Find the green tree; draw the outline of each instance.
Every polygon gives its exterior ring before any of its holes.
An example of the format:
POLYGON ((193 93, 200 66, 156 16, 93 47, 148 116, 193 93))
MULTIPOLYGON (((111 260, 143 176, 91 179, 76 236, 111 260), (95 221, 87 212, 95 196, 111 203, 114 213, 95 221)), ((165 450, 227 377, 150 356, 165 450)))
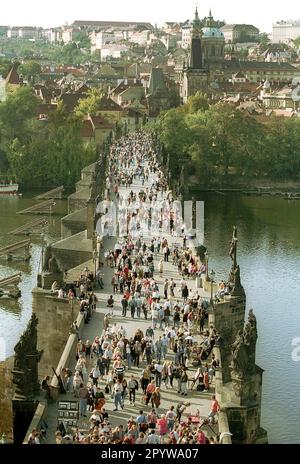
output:
POLYGON ((75 111, 78 116, 83 117, 87 115, 87 114, 96 115, 99 110, 98 109, 102 99, 104 95, 103 90, 98 88, 94 88, 90 90, 89 91, 85 98, 80 99, 77 106, 75 111))
POLYGON ((24 75, 22 76, 26 77, 28 81, 34 83, 36 78, 41 72, 41 66, 38 62, 34 61, 29 61, 19 66, 18 71, 18 73, 24 75))
POLYGON ((59 104, 57 110, 49 116, 48 121, 37 121, 30 112, 24 112, 28 105, 23 102, 25 109, 19 108, 22 115, 26 114, 24 125, 26 129, 26 137, 23 137, 23 130, 10 130, 9 138, 7 129, 5 149, 11 173, 15 175, 23 188, 35 188, 43 186, 56 186, 60 184, 71 186, 79 179, 82 168, 96 160, 96 148, 93 144, 85 145, 80 136, 82 121, 77 115, 67 113, 62 104, 59 104))
POLYGON ((296 47, 300 47, 300 37, 297 37, 297 38, 293 40, 293 42, 296 47))
POLYGON ((190 97, 189 96, 187 103, 183 106, 183 110, 188 113, 194 113, 201 110, 201 111, 205 111, 209 109, 209 101, 207 95, 203 94, 200 90, 194 95, 190 97))
POLYGON ((89 37, 86 32, 82 31, 78 31, 73 34, 73 42, 74 42, 79 45, 80 48, 83 48, 90 49, 91 45, 91 41, 89 37))
POLYGON ((29 87, 23 86, 18 88, 15 92, 9 94, 5 102, 0 103, 0 127, 1 133, 5 140, 10 141, 18 137, 22 141, 26 141, 30 135, 28 128, 29 121, 33 119, 36 115, 38 100, 29 87))
POLYGON ((188 152, 188 147, 191 141, 191 132, 186 122, 184 113, 176 109, 172 109, 161 114, 157 123, 161 140, 163 143, 167 152, 170 156, 170 167, 171 175, 175 177, 179 175, 182 167, 187 162, 188 152))
POLYGON ((12 66, 11 61, 7 59, 3 58, 0 58, 0 77, 1 75, 4 79, 6 77, 10 70, 12 66))
POLYGON ((267 33, 261 33, 259 34, 258 43, 260 44, 260 48, 261 52, 263 52, 268 49, 269 46, 271 42, 267 33))

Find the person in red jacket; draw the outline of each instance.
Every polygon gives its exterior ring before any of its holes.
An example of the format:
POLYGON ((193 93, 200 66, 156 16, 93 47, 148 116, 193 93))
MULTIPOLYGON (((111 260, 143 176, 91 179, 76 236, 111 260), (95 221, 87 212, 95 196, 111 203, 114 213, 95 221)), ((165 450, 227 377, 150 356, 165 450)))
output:
POLYGON ((214 419, 216 415, 219 411, 220 410, 220 406, 217 400, 215 395, 212 396, 212 401, 210 409, 210 412, 208 416, 210 424, 214 424, 215 423, 215 419, 214 419))

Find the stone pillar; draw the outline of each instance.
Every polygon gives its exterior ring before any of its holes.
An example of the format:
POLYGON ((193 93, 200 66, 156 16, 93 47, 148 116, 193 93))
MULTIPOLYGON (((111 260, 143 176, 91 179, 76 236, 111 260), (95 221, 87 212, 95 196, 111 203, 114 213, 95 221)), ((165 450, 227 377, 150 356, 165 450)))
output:
POLYGON ((35 412, 38 402, 33 400, 29 400, 21 399, 15 396, 12 401, 13 409, 13 420, 14 440, 14 444, 22 444, 35 412))
POLYGON ((12 377, 11 372, 13 363, 13 359, 9 358, 4 362, 0 362, 0 438, 4 433, 10 441, 13 439, 13 413, 12 408, 13 388, 12 377))
POLYGON ((96 204, 95 203, 95 199, 90 198, 87 204, 87 237, 88 239, 92 239, 94 234, 95 213, 95 211, 96 204))
POLYGON ((37 288, 32 291, 33 299, 32 307, 39 319, 38 344, 38 348, 44 350, 43 356, 39 364, 39 379, 47 375, 51 377, 53 373, 52 368, 56 368, 64 349, 69 336, 71 325, 76 318, 80 309, 79 304, 77 300, 61 299, 54 297, 49 291, 37 288))
POLYGON ((233 435, 233 439, 234 443, 249 444, 264 444, 268 443, 268 439, 267 432, 260 426, 261 418, 261 404, 262 380, 263 370, 255 365, 255 371, 251 376, 246 379, 242 379, 232 376, 232 381, 227 390, 229 394, 227 398, 227 405, 226 409, 230 430, 233 435))

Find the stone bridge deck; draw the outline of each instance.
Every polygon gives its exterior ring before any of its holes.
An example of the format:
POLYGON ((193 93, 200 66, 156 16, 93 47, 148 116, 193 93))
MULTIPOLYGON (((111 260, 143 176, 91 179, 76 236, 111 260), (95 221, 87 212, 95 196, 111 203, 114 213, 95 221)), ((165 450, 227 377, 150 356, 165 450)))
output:
MULTIPOLYGON (((202 418, 208 415, 211 402, 211 396, 214 392, 214 384, 207 394, 188 389, 188 397, 183 397, 177 393, 177 380, 174 378, 173 388, 166 389, 163 381, 161 385, 161 404, 159 410, 160 415, 166 412, 171 405, 175 406, 182 401, 189 401, 191 405, 188 412, 195 413, 198 409, 202 418)), ((90 322, 84 326, 81 339, 93 341, 94 337, 102 335, 104 314, 109 313, 106 304, 109 295, 113 294, 111 282, 114 270, 105 264, 103 271, 104 275, 104 290, 97 292, 98 300, 97 309, 90 322)), ((114 411, 114 403, 109 395, 105 395, 106 399, 105 408, 109 415, 109 420, 114 427, 120 424, 126 425, 128 420, 131 416, 136 417, 141 409, 147 414, 151 408, 142 403, 142 391, 139 385, 135 406, 129 405, 129 397, 126 398, 124 410, 114 411)), ((126 332, 127 337, 133 336, 137 329, 141 329, 144 333, 151 324, 151 320, 145 321, 144 317, 132 319, 128 310, 126 318, 122 317, 121 302, 122 295, 118 294, 114 296, 115 304, 113 315, 110 319, 112 324, 122 325, 126 332)), ((181 277, 178 273, 177 267, 170 262, 164 264, 163 277, 158 274, 158 263, 162 257, 162 253, 155 257, 155 272, 154 276, 160 286, 160 294, 163 295, 163 284, 165 279, 173 278, 176 283, 175 294, 176 300, 183 301, 178 295, 181 277)), ((57 402, 49 404, 47 423, 49 427, 47 432, 46 443, 53 443, 57 424, 57 402)), ((132 374, 139 380, 142 370, 146 366, 145 362, 140 362, 140 368, 133 367, 130 369, 126 368, 125 376, 127 380, 132 374)), ((113 237, 104 237, 101 261, 105 262, 103 255, 104 251, 113 248, 117 239, 113 237)), ((88 413, 88 418, 81 418, 78 424, 80 430, 89 430, 89 418, 92 413, 88 413)), ((164 234, 171 245, 175 243, 182 245, 182 238, 164 234)), ((202 427, 208 436, 213 436, 219 431, 216 424, 213 429, 206 426, 202 427)), ((58 400, 73 400, 73 394, 60 395, 58 400)), ((196 283, 196 279, 190 279, 188 283, 189 289, 196 289, 196 283)), ((197 288, 198 292, 203 297, 208 298, 211 296, 201 288, 197 288)), ((137 191, 141 189, 142 185, 137 180, 131 189, 137 191)), ((193 378, 196 369, 191 366, 188 370, 189 379, 193 378)), ((167 360, 174 361, 174 353, 168 349, 167 360)), ((156 329, 155 339, 164 332, 156 329)), ((88 373, 93 366, 93 359, 88 364, 88 373)), ((100 383, 100 388, 104 391, 105 380, 100 383)), ((75 352, 74 361, 70 367, 74 373, 75 363, 75 352)), ((198 343, 202 341, 202 337, 194 336, 198 343)), ((144 240, 149 243, 150 236, 143 236, 144 240)), ((121 188, 120 193, 124 195, 126 188, 121 188)), ((82 272, 78 268, 79 275, 82 272)))

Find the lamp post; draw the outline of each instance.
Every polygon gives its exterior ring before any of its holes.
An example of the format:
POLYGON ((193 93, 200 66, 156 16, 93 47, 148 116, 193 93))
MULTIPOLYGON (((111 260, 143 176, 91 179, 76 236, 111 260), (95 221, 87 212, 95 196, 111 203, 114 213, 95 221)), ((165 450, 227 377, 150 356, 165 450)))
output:
POLYGON ((215 273, 212 269, 210 273, 211 289, 211 296, 210 303, 213 308, 213 287, 215 275, 215 273))
POLYGON ((96 280, 97 267, 98 251, 96 249, 93 251, 93 255, 94 269, 94 277, 96 280))
POLYGON ((210 278, 209 280, 208 266, 209 260, 208 256, 208 252, 206 250, 205 254, 205 258, 206 272, 206 282, 209 282, 210 278))

